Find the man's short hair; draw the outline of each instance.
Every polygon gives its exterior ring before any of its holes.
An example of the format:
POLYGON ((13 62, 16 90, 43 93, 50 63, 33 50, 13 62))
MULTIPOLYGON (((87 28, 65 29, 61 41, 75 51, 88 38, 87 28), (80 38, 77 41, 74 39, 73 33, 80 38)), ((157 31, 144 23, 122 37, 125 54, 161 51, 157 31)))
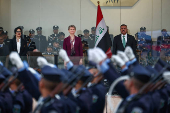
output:
POLYGON ((76 29, 75 25, 71 25, 68 27, 68 31, 71 27, 75 28, 76 31, 76 29))
POLYGON ((121 29, 122 26, 126 26, 127 28, 127 25, 126 24, 122 24, 120 27, 121 29))
POLYGON ((138 80, 133 77, 131 79, 133 82, 135 87, 139 90, 146 84, 138 80))
POLYGON ((42 78, 44 84, 46 89, 50 90, 48 91, 53 91, 58 84, 57 82, 52 82, 42 78))

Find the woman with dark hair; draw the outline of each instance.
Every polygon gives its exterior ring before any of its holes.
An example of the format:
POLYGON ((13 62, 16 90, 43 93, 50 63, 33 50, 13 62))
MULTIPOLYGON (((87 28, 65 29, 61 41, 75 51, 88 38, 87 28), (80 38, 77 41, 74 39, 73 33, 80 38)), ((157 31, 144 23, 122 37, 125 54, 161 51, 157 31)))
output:
POLYGON ((15 35, 14 36, 12 40, 11 38, 10 47, 10 51, 17 51, 20 56, 26 56, 27 50, 27 44, 26 40, 24 40, 22 36, 23 36, 22 33, 22 29, 19 27, 15 28, 14 31, 15 35))
POLYGON ((64 39, 63 45, 63 49, 66 50, 67 54, 70 58, 70 59, 74 64, 75 65, 81 65, 82 63, 83 52, 81 38, 80 38, 76 36, 75 37, 76 27, 74 25, 70 25, 68 28, 68 30, 70 34, 67 38, 64 39))

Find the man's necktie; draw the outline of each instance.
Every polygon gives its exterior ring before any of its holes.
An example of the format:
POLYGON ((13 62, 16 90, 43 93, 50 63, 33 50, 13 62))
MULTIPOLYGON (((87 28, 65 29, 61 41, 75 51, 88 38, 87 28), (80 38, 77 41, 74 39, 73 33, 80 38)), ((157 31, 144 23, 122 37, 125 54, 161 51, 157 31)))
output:
POLYGON ((126 44, 125 40, 125 36, 123 34, 123 43, 124 49, 126 44))

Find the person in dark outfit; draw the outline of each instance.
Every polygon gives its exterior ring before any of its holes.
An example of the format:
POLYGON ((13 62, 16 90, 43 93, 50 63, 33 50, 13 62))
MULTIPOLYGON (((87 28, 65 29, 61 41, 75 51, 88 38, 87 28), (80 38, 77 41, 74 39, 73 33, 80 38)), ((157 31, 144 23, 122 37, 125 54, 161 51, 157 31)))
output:
POLYGON ((15 34, 13 38, 12 40, 11 38, 10 47, 10 52, 13 51, 17 51, 20 56, 26 56, 27 50, 27 44, 26 40, 23 39, 22 34, 22 29, 20 27, 16 27, 18 28, 15 28, 14 32, 15 34))

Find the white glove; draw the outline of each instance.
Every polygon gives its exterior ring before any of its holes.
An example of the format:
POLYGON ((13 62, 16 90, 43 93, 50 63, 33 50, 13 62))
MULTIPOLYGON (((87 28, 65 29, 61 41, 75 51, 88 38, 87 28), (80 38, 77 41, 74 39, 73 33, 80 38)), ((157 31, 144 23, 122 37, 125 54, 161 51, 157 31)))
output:
POLYGON ((102 49, 97 47, 97 48, 94 49, 97 51, 97 54, 98 52, 101 57, 103 61, 105 58, 106 60, 107 56, 102 49))
POLYGON ((38 57, 37 60, 38 66, 41 68, 45 66, 45 65, 49 65, 48 64, 47 60, 43 57, 38 57))
POLYGON ((167 71, 163 73, 163 77, 166 82, 170 84, 170 71, 167 71))
POLYGON ((118 51, 117 54, 125 63, 129 61, 128 57, 126 55, 123 51, 118 51))
POLYGON ((102 61, 107 58, 106 54, 99 48, 96 48, 88 50, 88 56, 89 54, 88 58, 90 62, 91 61, 97 64, 98 64, 102 61))
POLYGON ((88 49, 88 59, 89 61, 93 61, 93 55, 94 49, 88 49))
POLYGON ((112 55, 111 60, 119 66, 122 67, 124 64, 125 66, 125 63, 120 57, 116 55, 112 55))
POLYGON ((135 57, 135 56, 131 47, 129 46, 128 45, 125 49, 125 51, 124 51, 126 55, 129 59, 130 60, 134 59, 135 57))
POLYGON ((19 69, 24 67, 24 65, 20 57, 17 52, 11 52, 11 55, 10 53, 9 58, 12 64, 15 65, 17 65, 15 66, 19 69))
POLYGON ((65 50, 64 49, 60 49, 59 54, 59 55, 65 62, 69 62, 70 60, 65 50))

